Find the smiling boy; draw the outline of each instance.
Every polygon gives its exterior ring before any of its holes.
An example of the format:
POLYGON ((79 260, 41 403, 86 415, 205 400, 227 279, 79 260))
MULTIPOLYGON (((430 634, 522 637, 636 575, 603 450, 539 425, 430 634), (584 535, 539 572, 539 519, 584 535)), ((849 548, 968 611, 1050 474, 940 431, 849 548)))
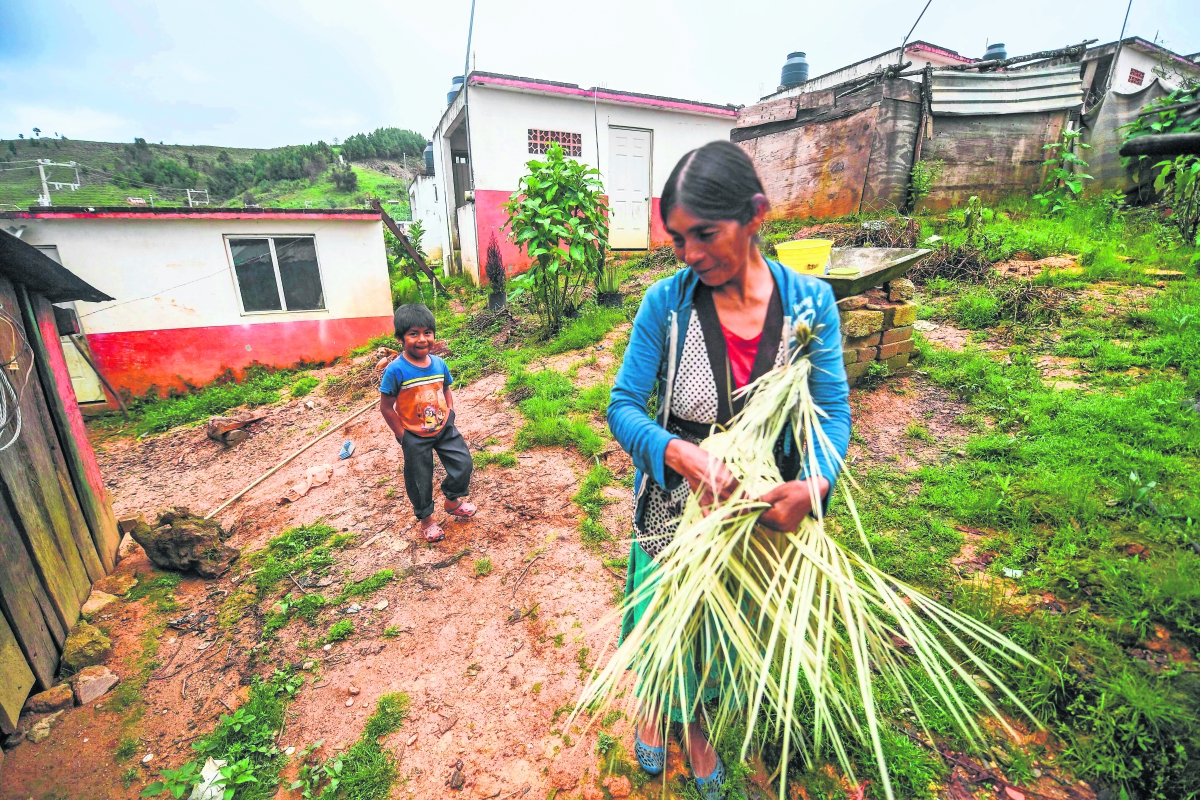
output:
POLYGON ((454 423, 455 415, 451 387, 453 379, 444 360, 430 353, 435 341, 435 318, 424 304, 407 304, 397 308, 394 315, 395 333, 403 348, 402 353, 385 369, 381 382, 381 410, 385 421, 402 447, 405 488, 427 542, 435 542, 444 539, 444 532, 434 518, 435 503, 433 493, 433 454, 435 450, 447 474, 442 484, 445 512, 454 517, 471 518, 478 508, 462 499, 468 495, 473 466, 469 449, 454 423))

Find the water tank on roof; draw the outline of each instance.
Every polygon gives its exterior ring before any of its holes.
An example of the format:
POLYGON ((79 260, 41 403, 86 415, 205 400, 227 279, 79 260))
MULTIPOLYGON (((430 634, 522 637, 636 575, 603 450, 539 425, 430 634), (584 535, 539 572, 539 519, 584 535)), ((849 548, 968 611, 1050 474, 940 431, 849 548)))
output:
POLYGON ((781 85, 785 88, 789 88, 807 81, 809 73, 809 66, 804 52, 791 52, 788 56, 781 73, 781 85))
POLYGON ((447 104, 453 103, 455 98, 463 86, 464 80, 463 76, 455 76, 452 80, 452 86, 451 90, 447 95, 447 104))
POLYGON ((428 142, 423 152, 425 171, 426 175, 434 175, 434 163, 433 142, 428 142))
POLYGON ((996 43, 988 45, 985 53, 981 59, 985 61, 990 60, 1005 60, 1007 56, 1004 43, 996 43))

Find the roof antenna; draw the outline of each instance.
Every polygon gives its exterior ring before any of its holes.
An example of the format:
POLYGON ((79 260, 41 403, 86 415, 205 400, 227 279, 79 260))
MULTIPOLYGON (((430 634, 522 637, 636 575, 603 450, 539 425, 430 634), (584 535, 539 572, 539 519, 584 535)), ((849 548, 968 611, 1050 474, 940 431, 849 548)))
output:
POLYGON ((932 1, 933 0, 927 0, 925 6, 910 30, 904 38, 899 52, 898 63, 903 63, 905 54, 905 48, 909 38, 919 23, 932 1))

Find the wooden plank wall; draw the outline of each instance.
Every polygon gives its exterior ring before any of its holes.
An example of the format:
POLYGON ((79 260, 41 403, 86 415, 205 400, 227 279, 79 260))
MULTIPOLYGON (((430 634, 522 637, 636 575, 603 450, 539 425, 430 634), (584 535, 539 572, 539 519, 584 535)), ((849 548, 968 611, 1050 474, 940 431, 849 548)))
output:
MULTIPOLYGON (((88 461, 96 463, 85 433, 79 434, 72 424, 66 407, 78 405, 64 402, 60 382, 54 373, 53 355, 63 358, 56 334, 48 351, 38 323, 28 322, 46 314, 49 304, 42 297, 22 297, 24 290, 0 276, 0 362, 16 366, 4 372, 18 393, 21 422, 20 436, 0 454, 0 635, 0 729, 11 730, 31 687, 45 689, 53 685, 63 644, 95 582, 110 571, 115 561, 116 524, 100 483, 99 494, 91 489, 88 461), (14 648, 21 656, 24 672, 12 664, 14 648)), ((0 432, 0 444, 8 441, 15 429, 11 425, 0 432)))
POLYGON ((739 121, 730 138, 744 148, 754 162, 771 203, 771 218, 827 218, 890 206, 903 208, 919 116, 919 87, 903 80, 894 80, 839 98, 832 89, 752 106, 739 113, 739 121))
POLYGON ((935 116, 933 123, 933 139, 923 142, 922 160, 943 160, 944 167, 928 196, 921 201, 919 208, 938 211, 965 204, 971 195, 979 196, 985 204, 994 202, 1007 195, 1035 193, 1043 183, 1045 156, 1043 146, 1058 140, 1067 116, 1066 110, 1019 114, 951 117, 935 116))

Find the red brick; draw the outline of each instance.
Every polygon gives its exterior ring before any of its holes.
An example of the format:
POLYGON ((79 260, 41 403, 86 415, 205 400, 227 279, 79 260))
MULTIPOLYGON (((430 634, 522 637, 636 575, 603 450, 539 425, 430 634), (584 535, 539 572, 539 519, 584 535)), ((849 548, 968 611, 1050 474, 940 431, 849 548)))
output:
POLYGON ((882 336, 881 343, 885 345, 911 338, 913 330, 913 326, 904 326, 906 327, 893 328, 889 330, 882 332, 882 336))
POLYGON ((875 347, 858 348, 856 361, 861 362, 875 361, 879 354, 879 348, 875 347))
POLYGON ((910 353, 915 348, 912 339, 905 339, 905 340, 884 345, 879 348, 879 359, 886 361, 896 355, 903 353, 910 353))
POLYGON ((848 379, 852 383, 860 377, 864 375, 872 362, 859 362, 845 366, 848 379))
POLYGON ((858 349, 864 347, 879 345, 881 340, 881 333, 874 333, 867 336, 857 337, 844 337, 844 349, 858 349))

